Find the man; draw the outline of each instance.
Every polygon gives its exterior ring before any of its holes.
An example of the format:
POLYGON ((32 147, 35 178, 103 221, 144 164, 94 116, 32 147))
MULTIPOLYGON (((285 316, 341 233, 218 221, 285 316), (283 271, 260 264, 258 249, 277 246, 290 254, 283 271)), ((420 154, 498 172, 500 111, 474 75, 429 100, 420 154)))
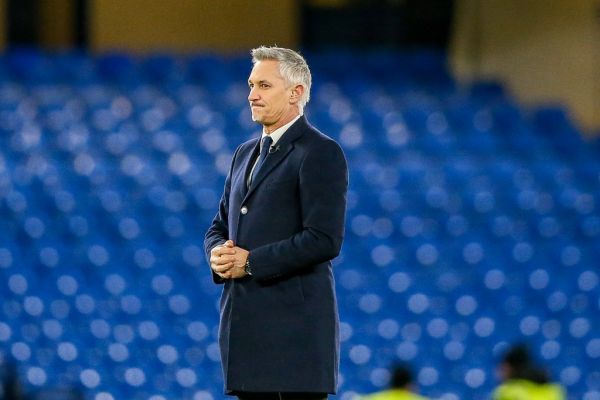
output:
POLYGON ((495 389, 493 396, 493 400, 565 400, 566 396, 562 386, 550 382, 546 371, 535 366, 526 346, 522 345, 516 345, 508 350, 501 362, 499 372, 503 383, 495 389))
POLYGON ((404 366, 397 366, 392 369, 392 374, 390 384, 390 389, 366 396, 360 398, 363 400, 426 400, 426 398, 416 394, 410 369, 404 366))
POLYGON ((339 358, 338 320, 331 261, 339 252, 343 241, 348 175, 346 160, 338 144, 311 126, 303 115, 303 109, 309 99, 311 75, 305 60, 293 50, 274 47, 260 47, 252 50, 253 67, 249 79, 249 100, 253 120, 263 126, 262 135, 239 146, 234 155, 217 214, 205 237, 205 248, 215 283, 224 283, 220 309, 220 331, 219 338, 226 393, 244 399, 324 399, 336 390, 339 358))

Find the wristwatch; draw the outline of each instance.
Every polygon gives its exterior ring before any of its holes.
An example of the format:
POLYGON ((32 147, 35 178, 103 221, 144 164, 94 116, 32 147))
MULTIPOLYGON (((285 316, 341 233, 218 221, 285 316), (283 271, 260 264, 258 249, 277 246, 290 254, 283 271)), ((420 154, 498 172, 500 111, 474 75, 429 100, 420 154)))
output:
POLYGON ((247 275, 252 276, 252 274, 250 266, 249 257, 248 257, 244 266, 244 271, 247 275))

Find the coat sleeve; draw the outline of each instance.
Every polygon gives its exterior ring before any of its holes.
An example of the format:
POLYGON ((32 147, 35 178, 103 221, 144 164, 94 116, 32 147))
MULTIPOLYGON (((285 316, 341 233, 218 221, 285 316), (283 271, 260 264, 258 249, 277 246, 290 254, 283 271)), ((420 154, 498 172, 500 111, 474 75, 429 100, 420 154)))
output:
POLYGON ((302 216, 302 230, 287 239, 265 245, 252 250, 249 258, 254 280, 268 280, 296 273, 336 257, 340 252, 344 235, 348 173, 347 163, 342 150, 338 144, 332 140, 328 140, 311 147, 301 164, 299 174, 300 203, 302 216))
MULTIPOLYGON (((226 178, 223 193, 219 203, 218 211, 205 235, 204 246, 205 254, 209 267, 210 265, 210 253, 213 248, 226 242, 229 238, 228 217, 229 201, 229 197, 231 186, 231 179, 233 168, 239 148, 238 148, 234 154, 228 174, 226 178)), ((224 283, 225 281, 211 270, 214 283, 224 283)))

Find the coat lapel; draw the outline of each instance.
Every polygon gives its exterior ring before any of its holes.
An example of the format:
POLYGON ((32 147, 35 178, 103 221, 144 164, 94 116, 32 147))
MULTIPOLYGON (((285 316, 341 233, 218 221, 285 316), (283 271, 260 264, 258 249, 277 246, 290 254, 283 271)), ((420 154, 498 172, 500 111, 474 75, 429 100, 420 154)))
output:
MULTIPOLYGON (((240 169, 233 181, 230 196, 230 203, 233 199, 237 199, 231 204, 236 204, 236 207, 242 205, 237 201, 241 202, 246 197, 248 189, 247 186, 247 177, 257 153, 260 141, 257 138, 255 143, 241 155, 240 162, 240 169)), ((230 238, 237 242, 237 230, 240 216, 239 209, 235 212, 230 213, 229 220, 229 228, 230 238)))
POLYGON ((294 141, 300 137, 304 130, 304 128, 307 123, 305 117, 302 116, 289 128, 275 146, 275 151, 269 154, 265 160, 263 165, 254 178, 244 198, 248 198, 261 183, 273 170, 273 169, 283 161, 293 149, 294 145, 294 141))
POLYGON ((247 182, 253 166, 260 150, 260 137, 254 146, 253 150, 249 154, 249 155, 245 161, 245 165, 241 188, 242 187, 243 198, 247 195, 248 189, 247 182))

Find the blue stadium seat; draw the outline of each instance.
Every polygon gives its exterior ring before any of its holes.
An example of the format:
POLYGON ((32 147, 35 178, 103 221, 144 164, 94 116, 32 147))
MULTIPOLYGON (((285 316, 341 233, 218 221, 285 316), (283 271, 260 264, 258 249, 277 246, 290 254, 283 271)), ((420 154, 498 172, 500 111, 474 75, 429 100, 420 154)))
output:
MULTIPOLYGON (((574 399, 597 396, 599 281, 595 260, 600 254, 600 211, 598 145, 584 141, 563 106, 548 106, 530 111, 516 104, 500 82, 477 82, 466 88, 457 87, 447 69, 445 56, 435 52, 372 52, 365 56, 342 50, 307 56, 316 79, 307 113, 314 125, 340 142, 351 166, 346 238, 342 253, 334 262, 342 324, 340 399, 381 389, 389 382, 388 366, 398 358, 414 365, 423 394, 446 399, 486 398, 497 382, 492 372, 504 348, 513 341, 526 340, 574 399)), ((245 79, 251 65, 246 55, 198 54, 188 57, 159 54, 141 57, 119 52, 92 57, 77 52, 52 55, 29 49, 17 49, 1 56, 0 71, 0 294, 0 359, 18 362, 18 374, 27 392, 72 387, 94 400, 191 398, 205 400, 222 398, 222 379, 217 339, 219 286, 213 284, 202 249, 202 233, 214 216, 232 155, 238 144, 258 134, 261 128, 249 119, 245 79)))

